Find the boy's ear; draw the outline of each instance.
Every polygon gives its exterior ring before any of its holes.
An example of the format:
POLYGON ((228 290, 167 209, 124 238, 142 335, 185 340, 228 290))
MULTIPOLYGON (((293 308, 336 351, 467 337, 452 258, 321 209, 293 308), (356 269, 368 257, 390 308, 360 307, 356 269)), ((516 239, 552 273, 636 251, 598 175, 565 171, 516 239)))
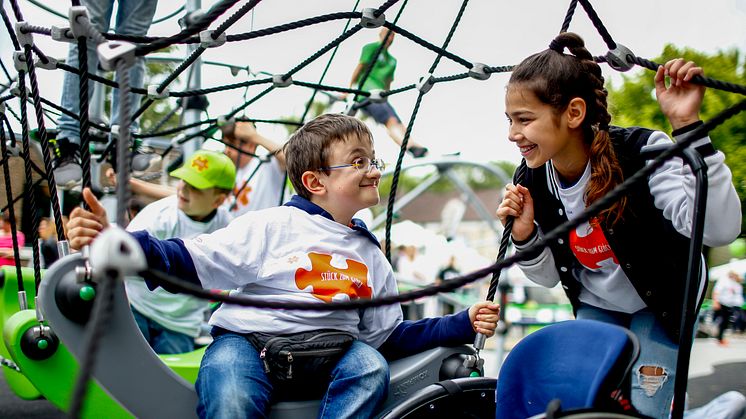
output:
POLYGON ((229 195, 228 191, 216 190, 217 193, 214 195, 214 199, 212 203, 212 209, 216 209, 222 205, 228 197, 229 195))
POLYGON ((581 126, 586 116, 586 103, 584 99, 576 97, 571 99, 566 109, 565 114, 567 118, 568 128, 575 129, 581 126))
POLYGON ((326 192, 326 188, 320 176, 320 172, 316 171, 307 171, 302 174, 301 178, 303 186, 313 195, 321 195, 326 192))

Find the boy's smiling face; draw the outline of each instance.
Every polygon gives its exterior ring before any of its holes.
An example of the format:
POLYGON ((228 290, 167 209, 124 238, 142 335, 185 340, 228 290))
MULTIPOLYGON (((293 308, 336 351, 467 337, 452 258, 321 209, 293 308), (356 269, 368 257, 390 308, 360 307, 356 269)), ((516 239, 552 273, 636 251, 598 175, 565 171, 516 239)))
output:
MULTIPOLYGON (((327 192, 327 210, 335 216, 350 217, 359 210, 376 205, 380 199, 378 189, 381 173, 377 167, 372 167, 366 172, 353 166, 336 168, 325 173, 321 170, 320 176, 327 192)), ((375 152, 370 141, 354 138, 350 138, 345 141, 334 142, 330 147, 329 159, 326 163, 327 167, 338 166, 352 164, 355 159, 363 158, 375 159, 375 152)))

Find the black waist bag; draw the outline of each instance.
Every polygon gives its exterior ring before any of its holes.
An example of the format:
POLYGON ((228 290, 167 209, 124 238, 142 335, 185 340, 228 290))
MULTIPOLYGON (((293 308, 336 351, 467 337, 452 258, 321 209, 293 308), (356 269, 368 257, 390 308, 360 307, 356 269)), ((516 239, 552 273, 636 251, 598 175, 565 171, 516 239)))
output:
POLYGON ((347 351, 355 339, 352 334, 336 330, 325 329, 321 330, 278 336, 257 332, 248 334, 248 339, 259 352, 264 366, 265 372, 275 386, 286 387, 293 387, 295 383, 305 386, 315 383, 328 383, 331 372, 339 360, 347 351))

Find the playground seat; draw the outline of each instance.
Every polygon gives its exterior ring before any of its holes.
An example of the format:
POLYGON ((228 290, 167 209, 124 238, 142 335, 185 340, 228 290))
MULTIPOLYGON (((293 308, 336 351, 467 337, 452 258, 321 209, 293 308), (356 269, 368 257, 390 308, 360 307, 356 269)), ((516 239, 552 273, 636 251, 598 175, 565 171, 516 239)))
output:
POLYGON ((547 326, 527 336, 516 345, 505 360, 499 373, 496 391, 496 418, 501 419, 518 418, 523 419, 544 413, 553 400, 551 411, 558 412, 557 399, 562 411, 593 408, 603 412, 612 410, 620 412, 624 410, 611 394, 618 389, 628 396, 628 389, 624 388, 631 370, 639 355, 639 344, 635 335, 625 328, 597 321, 587 320, 572 320, 547 326))

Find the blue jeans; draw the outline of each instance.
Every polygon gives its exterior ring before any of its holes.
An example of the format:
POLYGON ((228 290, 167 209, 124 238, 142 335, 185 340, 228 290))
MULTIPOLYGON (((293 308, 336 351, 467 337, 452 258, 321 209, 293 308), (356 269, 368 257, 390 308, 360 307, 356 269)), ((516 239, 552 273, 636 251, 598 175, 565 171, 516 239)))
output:
MULTIPOLYGON (((200 418, 266 418, 273 400, 273 387, 265 372, 258 352, 244 336, 231 332, 214 334, 214 340, 208 347, 202 360, 195 386, 199 398, 197 413, 200 418)), ((378 351, 356 340, 332 370, 331 381, 322 400, 318 418, 363 418, 372 417, 386 396, 389 380, 388 364, 378 351)))
MULTIPOLYGON (((119 0, 115 28, 115 33, 125 35, 146 35, 153 18, 157 4, 157 0, 119 0)), ((89 18, 95 28, 102 32, 107 32, 110 27, 110 22, 113 12, 114 0, 82 0, 81 4, 87 7, 89 18)), ((61 106, 75 113, 79 113, 79 76, 65 71, 61 101, 61 106)), ((59 138, 65 138, 76 144, 80 143, 80 128, 79 121, 63 114, 58 118, 59 138)), ((130 85, 137 87, 142 87, 145 68, 143 58, 138 58, 130 71, 130 85)), ((99 62, 93 42, 89 40, 87 44, 88 50, 88 72, 95 74, 99 62)), ((119 94, 115 91, 113 95, 111 110, 111 124, 119 124, 119 94)), ((74 67, 79 68, 77 41, 70 44, 67 64, 74 67)), ((133 107, 139 106, 140 96, 132 93, 130 102, 133 107)), ((89 101, 94 88, 105 88, 97 82, 90 82, 89 87, 89 101)), ((132 129, 136 129, 137 124, 133 122, 132 129)), ((116 82, 120 81, 119 75, 116 75, 116 82)), ((130 113, 134 112, 133 108, 130 113)))
POLYGON ((195 349, 194 338, 191 336, 165 328, 158 323, 146 317, 132 307, 132 312, 138 327, 146 340, 157 354, 176 354, 190 352, 195 349))
POLYGON ((621 313, 602 309, 581 303, 577 313, 577 318, 602 321, 627 328, 637 336, 640 344, 640 356, 633 368, 631 401, 633 406, 641 413, 656 418, 668 418, 670 414, 671 404, 673 398, 678 350, 678 343, 673 341, 668 337, 660 323, 651 311, 644 309, 632 314, 621 313), (662 375, 657 376, 642 374, 641 369, 645 366, 653 367, 662 369, 662 375))

